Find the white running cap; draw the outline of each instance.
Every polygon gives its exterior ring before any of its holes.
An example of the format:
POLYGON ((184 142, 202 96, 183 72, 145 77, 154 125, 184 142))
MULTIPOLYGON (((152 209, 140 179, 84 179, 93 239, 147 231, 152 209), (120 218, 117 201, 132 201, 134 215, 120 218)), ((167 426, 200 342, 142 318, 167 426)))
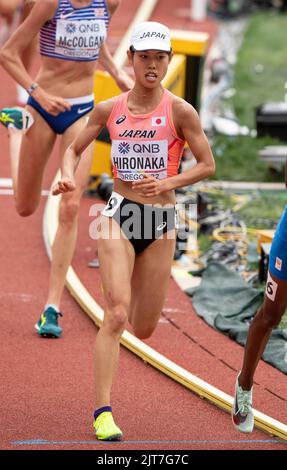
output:
POLYGON ((169 52, 171 51, 171 39, 170 30, 164 25, 160 23, 156 22, 142 22, 134 27, 131 37, 130 46, 133 50, 137 51, 154 50, 169 52))

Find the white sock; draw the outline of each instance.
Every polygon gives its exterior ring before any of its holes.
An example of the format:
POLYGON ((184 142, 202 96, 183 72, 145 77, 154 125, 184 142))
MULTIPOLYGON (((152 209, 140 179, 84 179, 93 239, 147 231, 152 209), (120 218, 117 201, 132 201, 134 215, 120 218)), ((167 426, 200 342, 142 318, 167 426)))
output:
POLYGON ((54 309, 55 311, 59 313, 59 307, 57 305, 53 304, 46 304, 44 309, 46 310, 47 309, 50 307, 54 309))

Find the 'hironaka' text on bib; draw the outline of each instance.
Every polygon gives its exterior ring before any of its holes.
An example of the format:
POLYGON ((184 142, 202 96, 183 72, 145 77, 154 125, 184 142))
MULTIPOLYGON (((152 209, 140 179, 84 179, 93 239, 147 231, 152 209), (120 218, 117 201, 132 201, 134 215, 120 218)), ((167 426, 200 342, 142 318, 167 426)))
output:
POLYGON ((158 179, 163 179, 167 177, 168 149, 168 141, 166 140, 149 141, 131 140, 112 140, 112 146, 111 153, 113 165, 117 171, 119 178, 125 181, 136 181, 143 178, 144 173, 152 176, 158 179))

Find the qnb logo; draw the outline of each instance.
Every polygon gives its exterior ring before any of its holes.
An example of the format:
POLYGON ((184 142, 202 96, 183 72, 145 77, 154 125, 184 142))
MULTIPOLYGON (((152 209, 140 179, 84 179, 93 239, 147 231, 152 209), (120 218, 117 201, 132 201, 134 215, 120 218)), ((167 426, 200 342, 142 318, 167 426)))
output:
POLYGON ((67 30, 65 31, 69 34, 74 34, 76 31, 76 25, 73 23, 68 23, 68 24, 65 29, 67 30))
POLYGON ((129 153, 130 149, 130 146, 128 142, 121 142, 118 147, 120 153, 125 155, 129 153))

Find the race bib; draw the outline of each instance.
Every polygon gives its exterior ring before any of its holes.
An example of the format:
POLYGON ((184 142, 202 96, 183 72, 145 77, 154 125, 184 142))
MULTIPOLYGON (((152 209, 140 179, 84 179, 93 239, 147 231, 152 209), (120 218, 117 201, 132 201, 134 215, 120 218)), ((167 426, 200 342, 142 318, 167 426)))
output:
POLYGON ((274 302, 275 300, 276 295, 278 287, 278 285, 272 278, 268 270, 268 276, 266 284, 266 288, 265 293, 268 298, 272 301, 274 302))
POLYGON ((125 181, 136 181, 142 179, 144 173, 152 176, 158 179, 163 179, 167 177, 168 147, 168 140, 148 141, 113 140, 111 153, 113 165, 117 172, 119 178, 125 181))
POLYGON ((101 46, 105 41, 107 33, 104 21, 96 20, 84 20, 78 21, 58 19, 57 24, 56 35, 55 52, 70 58, 93 58, 98 54, 101 46))
POLYGON ((124 197, 115 192, 112 192, 110 199, 109 199, 107 204, 103 210, 101 214, 108 217, 112 217, 115 213, 122 202, 124 198, 124 197))

